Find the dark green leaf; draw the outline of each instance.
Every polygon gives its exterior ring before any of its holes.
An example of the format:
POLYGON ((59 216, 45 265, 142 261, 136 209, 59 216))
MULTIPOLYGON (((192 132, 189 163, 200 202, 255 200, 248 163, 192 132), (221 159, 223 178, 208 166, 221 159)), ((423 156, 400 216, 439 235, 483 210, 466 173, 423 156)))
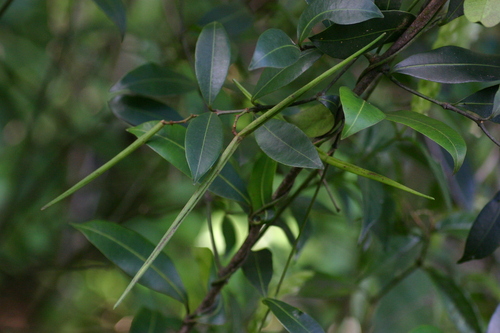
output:
POLYGON ((153 120, 157 120, 178 121, 183 119, 176 111, 167 105, 158 101, 142 96, 120 95, 109 101, 109 107, 118 118, 134 126, 153 120))
POLYGON ((223 130, 221 121, 215 113, 207 112, 202 114, 190 121, 186 134, 185 144, 187 161, 190 168, 193 179, 195 183, 211 168, 218 158, 222 150, 223 140, 223 130))
POLYGON ((436 327, 428 325, 422 325, 410 331, 410 333, 444 333, 443 331, 436 327))
POLYGON ((500 23, 500 6, 496 0, 465 0, 463 5, 464 9, 464 13, 467 19, 472 22, 478 22, 482 23, 486 27, 492 27, 500 23))
POLYGON ((286 122, 275 119, 271 119, 255 131, 255 136, 258 144, 263 151, 270 157, 280 163, 291 166, 298 167, 318 169, 322 169, 323 165, 314 146, 306 135, 295 126, 286 122))
POLYGON ((293 81, 313 65, 313 63, 321 57, 322 53, 316 50, 306 50, 294 64, 282 69, 268 68, 264 69, 254 90, 252 101, 254 101, 285 86, 293 81))
POLYGON ((385 118, 385 114, 377 108, 357 96, 347 87, 341 87, 339 91, 345 117, 345 125, 342 132, 342 140, 364 129, 374 125, 385 118))
MULTIPOLYGON (((299 197, 294 200, 292 205, 290 206, 293 216, 296 221, 298 230, 301 230, 300 236, 299 240, 295 243, 295 236, 293 244, 295 244, 296 255, 299 255, 302 249, 313 232, 313 228, 312 223, 309 217, 309 207, 311 204, 311 197, 299 197)), ((324 208, 316 201, 313 205, 312 209, 319 210, 324 208)))
POLYGON ((284 117, 287 121, 297 126, 301 130, 309 137, 318 137, 323 135, 329 132, 333 127, 335 123, 335 118, 331 111, 326 107, 322 104, 319 103, 313 106, 305 108, 299 112, 291 116, 284 117))
POLYGON ((463 15, 464 15, 464 10, 463 3, 464 5, 464 0, 450 0, 449 2, 448 11, 444 20, 445 22, 449 22, 463 15))
POLYGON ((318 23, 324 20, 328 20, 338 24, 348 25, 362 22, 375 17, 383 17, 381 12, 371 0, 324 0, 322 1, 315 1, 311 3, 301 15, 297 27, 297 34, 299 43, 306 39, 314 26, 318 23))
POLYGON ((254 164, 248 187, 248 191, 251 199, 253 211, 259 209, 271 200, 273 181, 277 166, 277 162, 263 154, 254 164))
MULTIPOLYGON (((243 203, 250 206, 250 199, 247 191, 245 182, 241 178, 240 176, 231 163, 227 163, 213 182, 209 188, 210 191, 220 196, 243 203)), ((202 177, 201 181, 204 179, 202 177)))
POLYGON ((273 265, 272 254, 270 250, 266 249, 263 249, 259 251, 251 251, 247 258, 242 267, 243 272, 245 276, 254 287, 258 290, 261 295, 265 297, 268 291, 268 286, 271 280, 273 273, 273 265))
POLYGON ((324 331, 320 325, 311 317, 307 314, 292 306, 276 299, 267 298, 263 300, 264 304, 268 306, 271 311, 276 317, 287 331, 291 333, 324 333, 324 331))
POLYGON ((234 3, 222 4, 215 7, 205 15, 203 17, 199 22, 202 27, 214 21, 221 23, 224 27, 227 33, 231 36, 236 36, 251 27, 253 22, 251 15, 246 7, 241 2, 232 2, 234 3))
POLYGON ((400 123, 410 127, 416 131, 426 136, 446 150, 452 157, 455 165, 454 172, 457 172, 460 168, 464 160, 466 153, 466 144, 460 134, 444 123, 437 120, 415 112, 405 110, 388 113, 386 114, 387 120, 400 123))
POLYGON ((334 115, 335 119, 337 118, 338 110, 341 104, 340 101, 340 96, 336 95, 328 95, 324 96, 320 96, 317 100, 330 110, 330 112, 334 115))
POLYGON ((146 332, 151 333, 165 333, 169 328, 177 330, 180 329, 180 325, 183 323, 180 320, 176 321, 167 318, 157 311, 153 311, 149 309, 145 308, 141 308, 134 318, 131 325, 129 333, 142 333, 146 332))
POLYGON ((463 256, 457 263, 462 263, 471 260, 483 258, 493 253, 500 244, 500 191, 495 196, 481 211, 474 222, 470 230, 466 243, 463 256))
POLYGON ((398 10, 401 8, 402 0, 375 0, 374 2, 380 10, 384 11, 385 10, 398 10))
POLYGON ((443 297, 446 308, 451 320, 457 328, 459 332, 470 332, 481 333, 482 331, 477 315, 472 303, 464 294, 462 290, 452 279, 438 271, 430 267, 425 269, 434 284, 438 289, 443 297))
POLYGON ((394 66, 393 72, 404 74, 431 81, 443 83, 487 82, 500 80, 500 56, 484 54, 455 46, 446 46, 427 52, 413 55, 394 66))
POLYGON ((94 0, 94 1, 108 17, 108 18, 112 20, 119 30, 120 31, 121 39, 123 40, 126 30, 127 21, 126 18, 126 10, 122 0, 94 0))
POLYGON ((309 38, 318 49, 332 57, 343 59, 350 56, 364 46, 376 39, 383 33, 387 33, 386 37, 372 47, 375 48, 382 44, 395 41, 408 27, 413 21, 415 17, 413 14, 401 11, 385 11, 382 18, 376 18, 356 24, 350 25, 341 25, 333 24, 324 31, 309 38))
MULTIPOLYGON (((487 118, 491 116, 493 109, 493 105, 495 96, 500 87, 499 85, 495 85, 483 89, 478 91, 456 103, 456 105, 463 108, 473 112, 484 118, 487 118)), ((500 117, 498 116, 490 120, 496 123, 500 123, 500 117)))
POLYGON ((196 86, 193 81, 182 75, 153 63, 147 63, 129 72, 117 83, 111 88, 111 92, 127 90, 137 94, 149 96, 165 96, 181 94, 195 90, 196 86))
MULTIPOLYGON (((98 248, 100 252, 129 275, 134 276, 144 263, 154 249, 154 245, 136 232, 116 224, 103 221, 92 221, 82 224, 73 224, 74 227, 83 233, 92 244, 98 248)), ((179 276, 173 264, 168 256, 162 252, 157 258, 139 281, 139 283, 149 288, 169 296, 187 305, 187 296, 179 276)))
POLYGON ((203 28, 196 45, 195 58, 195 63, 196 75, 202 95, 207 103, 210 107, 220 91, 228 73, 231 57, 231 51, 228 37, 221 23, 213 22, 203 28))
POLYGON ((222 232, 225 242, 225 251, 226 255, 230 253, 234 248, 236 244, 236 230, 230 218, 226 215, 225 215, 222 222, 222 232))
POLYGON ((300 56, 300 50, 292 41, 286 33, 279 29, 269 29, 262 33, 259 37, 251 62, 249 66, 249 70, 253 70, 258 68, 267 67, 283 68, 289 66, 297 61, 300 56))

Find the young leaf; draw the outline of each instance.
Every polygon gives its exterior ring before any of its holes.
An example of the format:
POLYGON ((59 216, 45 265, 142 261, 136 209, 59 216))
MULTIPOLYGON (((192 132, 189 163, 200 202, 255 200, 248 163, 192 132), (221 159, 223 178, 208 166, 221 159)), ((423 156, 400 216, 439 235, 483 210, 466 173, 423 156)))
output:
POLYGON ((326 107, 322 104, 318 103, 316 105, 306 108, 298 113, 291 116, 285 116, 285 119, 296 126, 305 133, 308 137, 318 137, 323 135, 329 132, 333 127, 335 123, 335 118, 331 111, 326 107))
POLYGON ((263 71, 254 89, 252 101, 254 101, 289 84, 311 67, 313 63, 321 57, 322 53, 316 50, 306 50, 295 63, 283 69, 267 68, 263 71))
MULTIPOLYGON (((499 89, 500 85, 495 85, 483 89, 476 92, 470 95, 455 104, 458 106, 473 112, 484 118, 487 118, 491 116, 493 109, 494 100, 499 89)), ((491 118, 491 122, 500 123, 500 117, 491 118)))
POLYGON ((431 81, 443 83, 487 82, 500 80, 500 56, 484 54, 455 46, 446 46, 428 52, 412 55, 394 66, 393 72, 404 74, 431 81))
POLYGON ((253 70, 258 68, 267 67, 284 68, 296 62, 300 56, 300 50, 286 34, 285 32, 279 29, 269 29, 262 33, 259 37, 251 62, 249 66, 249 70, 253 70))
POLYGON ((291 166, 297 167, 318 169, 322 169, 323 165, 314 146, 306 135, 295 126, 286 122, 275 119, 271 119, 255 131, 256 140, 261 149, 270 157, 280 163, 291 166))
POLYGON ((474 222, 469 232, 466 243, 463 256, 457 263, 461 263, 476 259, 481 259, 493 253, 500 244, 500 191, 495 196, 481 211, 474 222))
POLYGON ((464 9, 464 13, 467 19, 471 22, 478 22, 482 23, 486 27, 492 27, 500 23, 500 9, 499 4, 497 0, 465 0, 463 5, 464 9))
POLYGON ((377 108, 357 96, 347 87, 340 87, 340 97, 342 104, 345 117, 345 124, 342 133, 341 139, 344 139, 366 128, 374 125, 385 118, 385 114, 377 108))
POLYGON ((460 134, 444 123, 437 120, 415 112, 402 110, 385 114, 387 120, 403 124, 426 136, 438 144, 450 154, 454 162, 454 173, 456 173, 460 168, 465 158, 466 152, 466 144, 460 134))
POLYGON ((126 21, 126 10, 122 0, 94 0, 94 1, 108 17, 108 18, 112 20, 119 30, 122 41, 125 35, 127 22, 126 21))
POLYGON ((490 320, 486 333, 499 333, 500 327, 500 304, 496 309, 490 320))
POLYGON ((376 45, 372 47, 395 41, 407 28, 412 23, 415 18, 413 14, 401 11, 386 11, 382 12, 385 17, 372 19, 363 22, 351 25, 341 25, 333 24, 319 34, 314 35, 309 38, 318 49, 331 57, 343 59, 349 56, 363 46, 377 38, 382 32, 388 32, 387 36, 376 45))
MULTIPOLYGON (((73 224, 74 227, 83 233, 92 244, 98 248, 100 252, 130 276, 134 276, 144 263, 155 246, 136 232, 116 224, 103 221, 91 221, 83 224, 73 224)), ((170 258, 164 253, 160 253, 154 262, 139 281, 139 283, 151 289, 167 295, 187 305, 187 295, 181 280, 170 258)))
POLYGON ((272 189, 273 181, 277 166, 277 162, 262 153, 262 156, 255 162, 249 182, 248 189, 252 204, 252 208, 256 210, 260 208, 270 201, 272 196, 272 189))
POLYGON ((132 322, 129 333, 142 333, 146 332, 151 333, 164 333, 169 329, 173 329, 177 330, 180 329, 180 324, 182 324, 181 320, 175 321, 166 317, 158 311, 153 311, 147 308, 141 308, 135 316, 132 322))
POLYGON ((171 70, 153 63, 147 63, 129 72, 117 83, 109 90, 112 92, 127 90, 140 95, 153 96, 167 96, 187 93, 196 89, 196 85, 188 78, 171 70))
POLYGON ((452 279, 431 267, 427 267, 426 272, 443 297, 446 308, 451 320, 460 332, 470 332, 481 333, 482 331, 476 312, 471 302, 464 294, 461 288, 455 284, 455 283, 452 279))
POLYGON ((326 163, 351 173, 370 179, 383 183, 413 194, 432 200, 435 199, 431 197, 416 191, 401 184, 393 180, 381 175, 346 162, 337 159, 333 157, 328 155, 319 149, 318 150, 321 159, 326 163))
POLYGON ((231 53, 229 39, 223 26, 217 22, 212 22, 204 27, 197 41, 195 55, 195 65, 196 75, 202 95, 207 104, 211 106, 221 89, 227 75, 231 58, 231 53))
POLYGON ((291 333, 324 333, 323 328, 311 317, 307 314, 292 306, 276 299, 267 298, 263 300, 264 304, 268 306, 271 311, 276 317, 287 331, 291 333))
POLYGON ((222 124, 217 115, 211 112, 206 112, 190 121, 186 134, 185 144, 187 161, 193 178, 193 182, 198 182, 203 175, 209 170, 216 161, 221 153, 223 142, 223 131, 222 124))
POLYGON ((318 23, 324 20, 328 20, 338 24, 349 25, 365 21, 372 18, 383 17, 383 15, 374 3, 370 0, 324 0, 322 1, 313 1, 300 16, 297 28, 297 34, 299 43, 306 39, 314 26, 318 23))
POLYGON ((272 254, 270 250, 266 249, 263 249, 259 251, 251 251, 243 265, 242 270, 245 276, 254 287, 258 290, 261 295, 265 297, 268 291, 268 286, 271 280, 273 273, 273 267, 272 254))
POLYGON ((108 103, 110 108, 116 117, 134 126, 150 121, 155 120, 178 121, 183 119, 174 109, 163 103, 146 97, 134 95, 120 95, 115 97, 108 103))

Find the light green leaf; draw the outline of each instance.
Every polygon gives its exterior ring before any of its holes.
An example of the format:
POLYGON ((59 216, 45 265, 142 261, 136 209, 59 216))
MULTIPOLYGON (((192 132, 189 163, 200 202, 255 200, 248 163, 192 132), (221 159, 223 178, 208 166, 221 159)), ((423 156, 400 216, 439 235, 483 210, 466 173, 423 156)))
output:
POLYGON ((221 121, 215 113, 207 112, 190 121, 186 134, 185 144, 187 161, 190 168, 194 183, 199 181, 202 176, 209 170, 216 161, 222 151, 223 137, 223 130, 221 121))
POLYGON ((299 112, 291 116, 285 116, 285 119, 289 122, 297 126, 301 130, 309 137, 318 137, 323 135, 329 132, 333 127, 335 123, 335 118, 331 111, 326 107, 322 104, 319 103, 313 106, 305 108, 299 112))
POLYGON ((204 27, 197 41, 195 55, 195 65, 196 75, 202 95, 207 104, 211 106, 221 89, 227 75, 230 63, 231 53, 229 39, 223 26, 217 22, 212 22, 204 27))
POLYGON ((252 208, 255 210, 259 209, 271 200, 273 181, 277 166, 277 162, 263 154, 254 164, 248 187, 248 189, 252 204, 252 208))
MULTIPOLYGON (((144 263, 155 246, 150 242, 136 232, 116 224, 97 220, 81 224, 73 224, 74 227, 83 233, 92 244, 98 248, 100 252, 130 276, 134 276, 144 263)), ((139 283, 151 289, 167 295, 187 305, 187 295, 181 280, 171 260, 166 254, 161 252, 153 263, 138 282, 139 283)))
POLYGON ((343 129, 341 138, 344 139, 354 134, 379 122, 385 118, 385 114, 377 108, 357 96, 347 87, 340 87, 340 97, 344 112, 345 118, 345 124, 343 129))
POLYGON ((259 251, 251 251, 243 265, 242 270, 245 276, 249 281, 259 292, 262 296, 266 296, 268 291, 268 286, 272 278, 273 272, 273 267, 272 254, 270 250, 266 249, 263 249, 259 251))
POLYGON ((276 317, 287 331, 291 333, 324 333, 323 328, 311 317, 307 314, 292 306, 276 299, 267 298, 263 300, 264 304, 268 306, 271 311, 276 317))
POLYGON ((126 17, 126 10, 122 0, 94 0, 94 1, 108 17, 108 18, 112 20, 119 30, 122 41, 125 35, 127 22, 126 17))
POLYGON ((251 62, 249 66, 249 70, 265 67, 272 67, 281 68, 286 67, 296 62, 300 56, 300 50, 285 32, 279 29, 269 29, 262 33, 259 37, 251 62))
POLYGON ((275 119, 271 119, 255 131, 255 136, 258 144, 263 151, 270 157, 280 163, 291 166, 298 167, 318 169, 322 169, 323 165, 314 146, 306 135, 295 126, 289 123, 275 119))
POLYGON ((448 151, 453 159, 454 163, 454 172, 457 172, 460 168, 465 158, 466 152, 466 144, 460 134, 444 123, 429 117, 415 112, 402 110, 385 114, 387 120, 403 124, 426 136, 448 151))
POLYGON ((464 13, 467 19, 472 22, 478 22, 482 23, 485 27, 492 27, 500 23, 500 8, 498 0, 464 0, 464 13))

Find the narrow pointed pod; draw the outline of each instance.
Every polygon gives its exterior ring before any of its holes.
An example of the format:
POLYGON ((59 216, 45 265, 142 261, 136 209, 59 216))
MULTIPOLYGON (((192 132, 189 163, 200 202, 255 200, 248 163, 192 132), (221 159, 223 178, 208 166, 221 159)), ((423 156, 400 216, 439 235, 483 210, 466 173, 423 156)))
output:
POLYGON ((243 139, 252 133, 260 126, 280 112, 306 92, 314 87, 322 81, 342 68, 356 58, 368 50, 376 43, 386 35, 382 35, 352 55, 328 70, 290 95, 268 111, 248 125, 239 133, 233 139, 221 155, 218 161, 215 165, 208 173, 204 181, 188 201, 171 225, 148 258, 129 284, 116 303, 114 309, 118 306, 128 294, 133 287, 149 268, 155 259, 167 244, 186 217, 193 209, 202 197, 210 185, 236 150, 243 139))

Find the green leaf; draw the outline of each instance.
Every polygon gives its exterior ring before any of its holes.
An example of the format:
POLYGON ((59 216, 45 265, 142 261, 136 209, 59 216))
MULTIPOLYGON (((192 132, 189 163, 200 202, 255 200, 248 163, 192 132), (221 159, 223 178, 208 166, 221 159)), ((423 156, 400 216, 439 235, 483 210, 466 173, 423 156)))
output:
POLYGON ((487 82, 500 80, 500 56, 484 54, 455 46, 446 46, 428 52, 412 55, 394 66, 393 72, 404 74, 431 81, 443 83, 487 82))
MULTIPOLYGON (((227 163, 223 168, 209 187, 210 191, 222 197, 237 201, 245 204, 250 206, 250 199, 247 191, 245 182, 243 181, 238 173, 231 163, 227 163)), ((206 178, 203 178, 199 181, 201 182, 206 178)))
POLYGON ((499 115, 500 115, 500 87, 494 95, 492 112, 490 116, 493 119, 499 115))
POLYGON ((273 272, 273 267, 272 254, 270 250, 266 249, 263 249, 259 251, 251 251, 244 263, 242 267, 242 270, 245 276, 254 287, 258 290, 261 295, 265 297, 268 291, 268 286, 272 278, 273 272))
POLYGON ((313 63, 321 57, 322 53, 314 49, 305 51, 295 63, 283 69, 267 68, 263 71, 255 87, 252 99, 254 101, 285 86, 293 81, 311 67, 313 63))
MULTIPOLYGON (((500 85, 495 85, 483 89, 476 92, 468 96, 455 104, 457 106, 473 112, 477 114, 483 118, 488 118, 492 115, 494 100, 497 92, 498 92, 500 85)), ((500 117, 498 116, 489 120, 495 123, 500 123, 500 117)))
POLYGON ((464 13, 467 19, 471 22, 478 22, 482 23, 486 27, 492 27, 500 23, 500 8, 499 4, 497 0, 465 0, 463 5, 464 9, 464 13))
POLYGON ((419 326, 414 329, 409 332, 411 333, 444 333, 443 331, 438 328, 434 326, 426 325, 421 325, 423 326, 419 326))
POLYGON ((109 101, 109 106, 116 117, 134 126, 150 121, 155 120, 178 121, 183 119, 174 109, 163 103, 143 96, 123 95, 119 95, 109 101))
POLYGON ((308 107, 295 114, 291 116, 285 116, 285 119, 296 126, 305 133, 308 137, 318 137, 323 135, 327 133, 332 129, 335 124, 335 118, 331 111, 326 107, 322 104, 319 103, 313 106, 308 107))
POLYGON ((254 164, 248 187, 248 191, 251 199, 253 211, 260 208, 270 201, 272 196, 272 187, 277 165, 276 161, 275 161, 263 153, 260 158, 254 164))
POLYGON ((239 2, 232 2, 234 3, 223 4, 216 6, 202 17, 199 22, 202 27, 212 22, 217 21, 223 25, 227 33, 231 36, 237 36, 252 26, 253 22, 253 19, 247 7, 243 4, 239 2))
POLYGON ((186 134, 185 144, 187 161, 190 168, 194 183, 199 181, 202 176, 211 168, 218 158, 222 150, 223 140, 223 130, 221 121, 215 113, 207 112, 202 114, 190 121, 186 134))
POLYGON ((249 66, 249 70, 253 70, 258 68, 267 67, 284 68, 296 62, 300 56, 300 50, 285 32, 279 29, 269 29, 262 33, 259 37, 251 62, 249 66))
MULTIPOLYGON (((74 227, 84 234, 91 243, 106 257, 130 276, 134 276, 144 263, 153 250, 155 246, 150 242, 136 232, 116 224, 97 220, 81 224, 73 224, 74 227)), ((187 296, 179 276, 171 260, 166 254, 161 252, 150 267, 139 281, 139 283, 151 289, 167 295, 187 305, 187 296)))
POLYGON ((346 162, 340 160, 328 155, 322 151, 318 149, 321 158, 324 162, 348 172, 370 179, 383 183, 413 194, 429 199, 433 200, 435 199, 431 197, 416 191, 401 184, 393 180, 381 175, 346 162))
POLYGON ((348 25, 362 22, 375 17, 383 17, 382 13, 371 0, 325 0, 321 1, 313 1, 300 16, 297 28, 297 33, 299 44, 305 39, 306 39, 314 26, 324 20, 328 20, 338 24, 348 25))
POLYGON ((386 11, 382 12, 385 17, 371 19, 357 24, 349 25, 343 25, 333 24, 321 33, 314 35, 309 38, 317 48, 331 57, 343 59, 355 52, 365 45, 379 37, 381 33, 387 32, 387 36, 378 43, 372 47, 372 49, 380 45, 394 41, 405 31, 415 18, 413 14, 401 11, 386 11))
POLYGON ((482 331, 477 315, 472 303, 464 294, 461 288, 449 277, 442 274, 442 273, 431 267, 427 267, 426 272, 429 276, 434 284, 438 289, 443 297, 446 308, 451 320, 457 328, 459 332, 470 332, 481 333, 482 331))
POLYGON ((345 124, 343 129, 341 138, 344 139, 364 129, 374 125, 385 118, 385 114, 381 111, 356 95, 348 87, 341 87, 339 91, 345 117, 345 124))
POLYGON ((228 255, 234 248, 236 244, 236 239, 237 239, 235 226, 234 226, 232 220, 231 222, 231 218, 226 215, 225 215, 222 222, 222 233, 224 238, 225 244, 225 254, 228 255))
POLYGON ((448 11, 444 20, 447 23, 463 15, 464 15, 464 8, 463 3, 464 5, 464 0, 450 0, 449 2, 448 11))
POLYGON ((132 322, 129 333, 142 333, 146 332, 151 333, 162 333, 166 332, 169 328, 177 330, 180 329, 180 324, 182 324, 181 320, 175 321, 166 317, 158 311, 153 311, 147 308, 141 308, 135 316, 132 322))
POLYGON ((398 10, 401 8, 402 0, 375 0, 374 2, 377 7, 381 10, 398 10))
POLYGON ((221 89, 227 75, 230 64, 231 54, 229 39, 223 26, 217 22, 212 22, 203 28, 196 45, 195 58, 195 65, 196 75, 202 95, 207 104, 211 106, 221 89))
POLYGON ((415 112, 402 110, 385 114, 387 120, 403 124, 426 136, 430 139, 438 144, 450 154, 454 162, 454 173, 459 170, 465 158, 466 152, 466 144, 460 134, 444 123, 437 120, 415 112))
POLYGON ((493 253, 497 249, 500 244, 500 192, 498 192, 493 199, 486 204, 475 220, 469 232, 462 258, 457 262, 460 263, 477 259, 481 259, 493 253))
POLYGON ((127 90, 140 95, 153 96, 165 96, 183 94, 195 90, 196 86, 193 81, 184 76, 173 71, 153 63, 147 63, 129 72, 117 83, 109 90, 112 92, 127 90))
POLYGON ((93 0, 101 9, 113 22, 119 30, 122 41, 125 35, 127 22, 126 15, 126 10, 122 0, 93 0))
POLYGON ((271 311, 276 317, 287 331, 291 333, 324 333, 324 331, 320 325, 311 317, 307 314, 292 306, 276 299, 267 298, 263 300, 264 304, 268 306, 271 311))
POLYGON ((275 119, 271 119, 255 131, 255 136, 258 144, 263 151, 270 157, 280 163, 291 166, 297 167, 318 169, 322 169, 323 165, 314 146, 306 135, 295 126, 286 122, 275 119))

